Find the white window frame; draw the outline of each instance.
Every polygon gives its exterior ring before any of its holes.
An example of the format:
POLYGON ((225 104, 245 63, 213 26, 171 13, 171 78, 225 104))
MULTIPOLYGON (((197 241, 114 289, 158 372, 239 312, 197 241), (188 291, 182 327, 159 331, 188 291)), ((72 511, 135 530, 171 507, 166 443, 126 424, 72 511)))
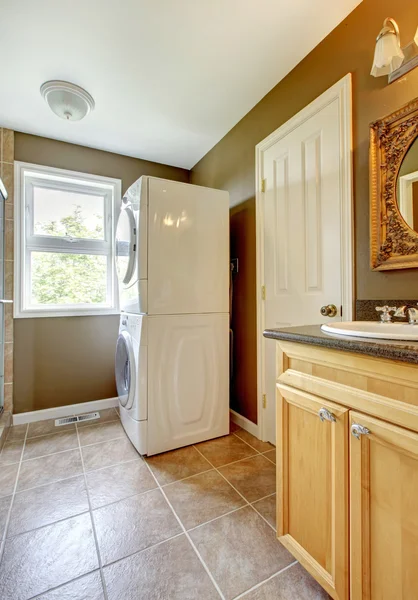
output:
POLYGON ((119 303, 114 255, 115 247, 116 214, 121 204, 121 181, 117 179, 15 161, 15 231, 14 318, 59 317, 94 315, 119 314, 119 303), (34 251, 47 251, 74 254, 94 254, 108 257, 107 284, 106 302, 99 305, 84 304, 76 305, 29 305, 30 287, 30 253, 34 251), (33 227, 33 188, 34 184, 48 188, 80 192, 95 195, 105 196, 104 209, 104 240, 77 239, 35 234, 33 227))

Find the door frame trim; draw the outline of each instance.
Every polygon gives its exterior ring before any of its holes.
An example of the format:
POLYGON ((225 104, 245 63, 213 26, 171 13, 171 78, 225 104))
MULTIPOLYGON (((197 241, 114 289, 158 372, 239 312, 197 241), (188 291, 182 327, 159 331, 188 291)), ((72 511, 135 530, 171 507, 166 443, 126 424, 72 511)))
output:
POLYGON ((262 297, 262 288, 264 284, 264 219, 262 183, 264 170, 263 157, 264 152, 310 118, 334 101, 338 99, 340 112, 340 131, 341 137, 340 158, 342 177, 340 189, 341 197, 341 250, 342 316, 343 321, 352 320, 354 299, 353 211, 352 154, 353 147, 352 140, 352 77, 349 73, 341 79, 262 141, 256 145, 256 262, 257 308, 257 420, 260 438, 266 442, 265 420, 263 418, 263 395, 265 391, 265 340, 263 333, 265 326, 265 320, 264 301, 262 297))

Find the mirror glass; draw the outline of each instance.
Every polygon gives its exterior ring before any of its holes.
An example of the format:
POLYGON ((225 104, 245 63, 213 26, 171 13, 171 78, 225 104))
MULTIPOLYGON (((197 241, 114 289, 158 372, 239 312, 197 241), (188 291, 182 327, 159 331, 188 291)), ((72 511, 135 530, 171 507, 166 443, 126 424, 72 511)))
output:
POLYGON ((403 218, 410 228, 418 232, 418 137, 410 147, 401 165, 398 177, 397 186, 397 201, 400 212, 403 218))

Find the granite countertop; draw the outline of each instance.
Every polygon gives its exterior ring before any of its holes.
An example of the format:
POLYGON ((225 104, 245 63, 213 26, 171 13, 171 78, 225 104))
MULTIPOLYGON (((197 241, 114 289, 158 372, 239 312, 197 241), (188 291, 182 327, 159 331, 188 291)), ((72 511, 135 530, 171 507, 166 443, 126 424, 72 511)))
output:
POLYGON ((274 329, 267 329, 263 332, 265 337, 277 340, 296 342, 319 346, 325 348, 339 350, 376 357, 401 361, 409 363, 418 364, 418 342, 358 338, 350 336, 334 335, 330 335, 322 331, 319 325, 311 325, 274 329))

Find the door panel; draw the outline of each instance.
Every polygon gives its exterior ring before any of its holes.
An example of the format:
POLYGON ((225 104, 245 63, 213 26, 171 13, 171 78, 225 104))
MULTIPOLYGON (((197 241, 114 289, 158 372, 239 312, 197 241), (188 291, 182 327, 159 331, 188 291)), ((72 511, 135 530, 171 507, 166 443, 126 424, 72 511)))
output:
POLYGON ((358 413, 350 412, 350 424, 364 426, 369 433, 360 434, 360 440, 350 434, 350 447, 351 529, 350 533, 351 555, 351 600, 407 600, 418 597, 418 434, 358 413))
POLYGON ((153 454, 227 434, 229 429, 229 314, 218 315, 184 315, 149 317, 148 359, 149 429, 149 440, 148 453, 153 454))
MULTIPOLYGON (((264 326, 268 328, 324 323, 330 319, 321 315, 320 310, 323 305, 335 304, 339 314, 333 320, 341 320, 342 288, 341 269, 341 187, 343 179, 341 168, 341 128, 339 100, 335 99, 263 152, 263 176, 266 181, 262 205, 264 246, 263 250, 265 295, 264 312, 264 326)), ((267 413, 264 418, 263 435, 267 439, 275 444, 274 426, 276 365, 274 358, 275 351, 272 343, 266 343, 265 348, 265 389, 267 397, 267 413)))
POLYGON ((306 551, 314 557, 325 570, 330 570, 329 534, 331 527, 331 496, 330 492, 331 478, 331 455, 329 451, 331 440, 331 427, 324 426, 316 412, 311 412, 289 403, 288 410, 289 449, 288 454, 288 483, 289 487, 288 506, 288 533, 304 547, 306 551), (305 511, 307 495, 300 491, 311 489, 312 493, 309 497, 309 511, 305 511), (298 465, 303 465, 303 473, 299 471, 298 465), (315 453, 308 450, 315 447, 315 453), (315 490, 320 490, 319 495, 315 490), (314 475, 314 481, 310 478, 314 475), (300 482, 302 476, 304 481, 300 482))
POLYGON ((348 409, 309 394, 278 383, 277 439, 281 440, 278 446, 277 487, 277 531, 279 539, 317 580, 334 599, 348 599, 349 582, 348 565, 348 409), (326 416, 334 420, 321 420, 319 414, 322 408, 327 410, 326 416))
POLYGON ((320 323, 324 320, 319 311, 323 304, 333 303, 339 308, 341 304, 340 195, 340 134, 339 105, 336 99, 264 152, 264 175, 266 179, 266 191, 264 197, 264 251, 266 296, 266 324, 270 326, 269 319, 275 320, 274 314, 286 314, 286 320, 295 325, 320 323))

